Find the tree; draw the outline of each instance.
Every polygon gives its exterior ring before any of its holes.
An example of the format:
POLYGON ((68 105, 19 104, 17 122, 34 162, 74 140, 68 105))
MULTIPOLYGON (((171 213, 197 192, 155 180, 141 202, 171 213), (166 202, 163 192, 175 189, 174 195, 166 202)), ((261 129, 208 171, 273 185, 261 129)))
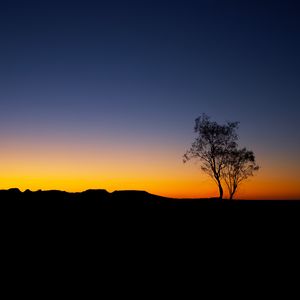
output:
POLYGON ((223 189, 222 184, 225 168, 229 158, 228 153, 229 153, 237 148, 237 141, 238 137, 236 132, 239 122, 228 122, 222 126, 215 121, 211 121, 209 117, 205 114, 204 114, 195 120, 195 125, 194 130, 198 135, 188 151, 184 155, 183 159, 184 163, 191 159, 195 158, 201 162, 201 169, 213 179, 217 185, 219 190, 219 198, 223 199, 223 189))
POLYGON ((255 156, 253 152, 246 149, 245 147, 241 149, 233 149, 226 154, 226 161, 225 166, 222 170, 222 177, 223 177, 229 192, 229 198, 232 199, 237 190, 238 187, 242 181, 246 180, 249 176, 253 176, 255 171, 259 171, 259 166, 257 165, 255 160, 255 156))

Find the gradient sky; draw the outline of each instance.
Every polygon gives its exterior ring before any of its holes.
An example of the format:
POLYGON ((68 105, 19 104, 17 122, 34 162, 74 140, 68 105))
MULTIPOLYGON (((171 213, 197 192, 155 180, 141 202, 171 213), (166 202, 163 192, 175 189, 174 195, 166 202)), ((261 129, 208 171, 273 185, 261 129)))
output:
POLYGON ((102 188, 112 191, 116 189, 141 189, 158 194, 177 197, 209 197, 218 195, 217 188, 195 163, 182 164, 182 156, 195 137, 193 131, 194 119, 204 112, 219 122, 240 121, 240 145, 253 150, 262 170, 242 186, 238 196, 242 198, 300 198, 300 8, 299 1, 255 0, 141 1, 46 1, 32 1, 2 0, 0 7, 0 188, 61 189, 69 191, 79 191, 90 188, 102 188))

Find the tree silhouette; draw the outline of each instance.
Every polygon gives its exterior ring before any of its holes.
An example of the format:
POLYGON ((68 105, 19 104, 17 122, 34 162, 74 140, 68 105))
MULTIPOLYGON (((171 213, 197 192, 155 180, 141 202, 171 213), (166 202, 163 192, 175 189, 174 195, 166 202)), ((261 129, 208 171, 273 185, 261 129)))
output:
POLYGON ((201 163, 201 169, 213 179, 219 188, 219 198, 222 199, 224 194, 222 183, 225 183, 228 189, 229 198, 232 199, 242 181, 246 180, 249 176, 253 176, 255 171, 256 171, 260 168, 256 163, 253 151, 250 151, 245 148, 239 149, 237 144, 238 136, 236 132, 239 124, 238 122, 228 122, 222 126, 215 121, 211 121, 209 116, 203 114, 195 120, 195 125, 194 130, 198 135, 188 151, 184 154, 183 161, 184 163, 191 159, 198 159, 201 163))
POLYGON ((238 187, 242 181, 246 180, 249 176, 253 176, 255 171, 259 171, 259 166, 257 165, 255 160, 255 156, 253 152, 246 149, 245 147, 241 149, 234 149, 227 153, 226 157, 227 155, 225 166, 222 171, 222 176, 225 182, 228 189, 230 199, 233 199, 234 195, 236 192, 238 187))
POLYGON ((219 198, 223 199, 223 192, 222 181, 224 174, 224 169, 229 160, 228 152, 229 153, 237 148, 237 144, 236 142, 238 138, 236 131, 238 127, 238 122, 228 122, 222 126, 215 121, 211 121, 209 116, 204 114, 195 120, 195 125, 194 130, 198 135, 188 151, 184 155, 183 159, 184 163, 191 159, 195 158, 201 162, 201 169, 213 179, 217 185, 219 190, 219 198))

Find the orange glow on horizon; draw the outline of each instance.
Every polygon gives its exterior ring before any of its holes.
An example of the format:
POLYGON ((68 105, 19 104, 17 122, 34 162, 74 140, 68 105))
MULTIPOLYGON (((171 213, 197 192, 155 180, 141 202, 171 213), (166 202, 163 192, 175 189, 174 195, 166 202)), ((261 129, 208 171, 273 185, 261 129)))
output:
MULTIPOLYGON (((199 170, 199 165, 193 163, 183 164, 181 159, 185 149, 178 146, 171 147, 151 144, 141 144, 135 143, 120 146, 119 141, 113 141, 109 144, 91 143, 80 144, 76 141, 62 141, 54 143, 50 141, 37 143, 29 139, 26 143, 11 142, 2 148, 0 160, 1 167, 0 178, 0 188, 5 189, 16 187, 22 190, 44 190, 57 189, 72 192, 78 192, 88 189, 105 189, 111 192, 115 190, 144 190, 154 194, 177 198, 197 198, 218 197, 218 188, 213 181, 199 170)), ((236 197, 242 199, 300 199, 300 178, 297 178, 297 169, 285 169, 281 168, 274 171, 274 167, 267 160, 259 159, 264 167, 259 171, 257 175, 241 185, 236 197)))

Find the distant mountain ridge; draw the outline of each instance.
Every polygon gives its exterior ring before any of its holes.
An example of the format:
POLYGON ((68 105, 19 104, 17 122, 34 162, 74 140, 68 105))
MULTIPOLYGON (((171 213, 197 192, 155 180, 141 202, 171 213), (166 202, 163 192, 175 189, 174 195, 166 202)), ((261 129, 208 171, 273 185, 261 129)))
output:
POLYGON ((6 190, 0 190, 0 221, 4 229, 13 227, 17 230, 38 230, 41 225, 47 227, 50 231, 54 227, 59 228, 63 224, 67 224, 65 228, 76 225, 78 231, 88 227, 91 232, 95 230, 109 232, 113 227, 116 232, 128 233, 132 231, 141 230, 141 234, 146 234, 143 230, 147 228, 151 231, 154 227, 159 232, 164 228, 163 235, 176 234, 185 228, 186 235, 188 231, 197 232, 195 236, 213 228, 217 231, 237 230, 238 227, 251 229, 263 225, 266 221, 274 226, 281 226, 284 219, 292 227, 300 227, 300 201, 269 201, 238 200, 200 199, 181 199, 169 198, 151 194, 145 191, 126 190, 110 192, 103 189, 95 190, 91 189, 83 192, 72 193, 56 190, 44 191, 40 190, 33 192, 29 190, 22 192, 16 188, 6 190))
POLYGON ((173 198, 156 195, 142 190, 118 190, 111 192, 111 193, 104 189, 91 189, 81 192, 69 192, 58 190, 42 190, 32 191, 28 189, 23 192, 16 188, 12 188, 7 190, 0 190, 0 201, 9 200, 26 200, 31 201, 35 200, 52 201, 61 201, 65 200, 70 201, 80 201, 97 200, 100 205, 101 202, 120 205, 124 203, 127 205, 135 204, 152 205, 156 204, 161 206, 166 205, 174 206, 175 205, 198 205, 203 206, 205 202, 217 205, 221 203, 226 203, 230 205, 234 205, 244 203, 283 203, 296 203, 300 202, 296 200, 231 200, 224 199, 220 200, 217 198, 173 198))

